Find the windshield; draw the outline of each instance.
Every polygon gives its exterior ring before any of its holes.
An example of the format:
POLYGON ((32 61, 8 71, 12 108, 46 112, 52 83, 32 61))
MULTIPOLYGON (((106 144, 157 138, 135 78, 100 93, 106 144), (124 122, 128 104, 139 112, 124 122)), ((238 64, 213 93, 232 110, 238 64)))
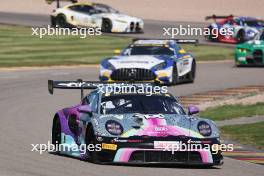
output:
POLYGON ((260 40, 264 40, 264 30, 260 36, 260 40))
POLYGON ((95 9, 102 13, 120 13, 118 11, 109 6, 102 4, 97 4, 93 7, 95 7, 95 9))
POLYGON ((264 30, 262 33, 258 33, 255 37, 254 40, 264 40, 264 30))
POLYGON ((264 27, 264 21, 258 20, 247 20, 249 21, 244 21, 244 24, 248 25, 246 26, 255 27, 264 27))
POLYGON ((174 55, 174 54, 173 50, 167 47, 163 46, 132 46, 134 47, 127 48, 124 53, 124 55, 174 55))
POLYGON ((147 96, 143 95, 117 95, 113 96, 107 97, 102 98, 101 105, 101 113, 106 114, 115 114, 132 113, 153 114, 175 114, 184 115, 185 113, 181 105, 174 99, 175 98, 158 95, 147 96))

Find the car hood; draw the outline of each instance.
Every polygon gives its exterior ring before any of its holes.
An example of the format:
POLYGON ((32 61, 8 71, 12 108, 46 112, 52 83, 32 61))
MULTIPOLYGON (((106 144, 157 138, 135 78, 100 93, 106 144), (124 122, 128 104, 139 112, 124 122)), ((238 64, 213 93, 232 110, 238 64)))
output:
POLYGON ((178 136, 187 136, 199 138, 205 138, 198 132, 198 123, 203 121, 209 124, 211 128, 212 132, 210 136, 207 136, 208 138, 219 137, 219 133, 217 128, 215 124, 211 120, 199 118, 196 118, 185 115, 169 114, 165 115, 161 114, 125 114, 123 115, 103 115, 98 118, 94 119, 96 122, 96 124, 101 124, 96 126, 95 130, 96 134, 100 136, 115 137, 122 137, 126 138, 134 136, 150 136, 155 137, 178 136), (123 128, 123 133, 119 136, 114 136, 109 133, 106 129, 106 124, 109 120, 113 121, 113 120, 121 124, 123 128))
POLYGON ((264 41, 262 40, 252 40, 247 42, 246 42, 242 44, 238 44, 237 47, 237 48, 241 48, 254 49, 264 49, 264 41))
POLYGON ((165 61, 158 56, 136 55, 138 56, 133 55, 135 56, 122 56, 112 57, 114 58, 107 60, 116 68, 114 69, 127 68, 141 68, 150 69, 155 66, 165 61))

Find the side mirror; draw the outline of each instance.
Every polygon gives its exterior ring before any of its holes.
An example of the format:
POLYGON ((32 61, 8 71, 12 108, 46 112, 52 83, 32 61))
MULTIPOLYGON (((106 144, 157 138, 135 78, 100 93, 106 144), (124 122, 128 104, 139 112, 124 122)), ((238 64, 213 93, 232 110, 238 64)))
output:
POLYGON ((116 55, 120 55, 121 54, 121 50, 117 49, 115 50, 114 51, 115 56, 116 55))
POLYGON ((188 115, 193 115, 199 113, 199 108, 195 106, 191 105, 189 106, 188 107, 188 115))
POLYGON ((91 108, 87 105, 83 105, 83 106, 78 107, 78 111, 82 113, 86 113, 90 115, 91 116, 92 116, 92 112, 91 108))
POLYGON ((180 54, 185 54, 187 52, 183 49, 182 49, 178 51, 180 54))

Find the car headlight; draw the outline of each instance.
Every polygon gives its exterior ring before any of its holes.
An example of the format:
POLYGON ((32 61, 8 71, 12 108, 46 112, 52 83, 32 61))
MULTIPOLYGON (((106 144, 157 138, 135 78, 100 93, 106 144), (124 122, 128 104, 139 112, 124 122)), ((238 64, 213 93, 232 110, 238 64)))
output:
POLYGON ((105 125, 106 130, 111 134, 114 135, 121 135, 123 132, 123 128, 121 124, 116 121, 112 120, 108 120, 105 125))
POLYGON ((250 50, 243 48, 238 48, 238 52, 245 53, 246 53, 250 50))
POLYGON ((102 67, 104 67, 105 69, 114 70, 115 69, 113 65, 107 60, 105 60, 101 63, 102 67))
POLYGON ((163 62, 159 64, 154 67, 155 70, 162 70, 167 66, 166 62, 163 62))
POLYGON ((180 58, 178 59, 191 59, 193 57, 190 55, 186 55, 184 56, 183 56, 180 58))
POLYGON ((206 122, 204 121, 200 121, 197 126, 199 133, 204 136, 210 136, 212 134, 212 130, 210 125, 206 122))
POLYGON ((124 20, 117 19, 114 21, 121 23, 128 23, 128 22, 124 20))
POLYGON ((258 33, 255 31, 250 30, 252 31, 248 31, 248 33, 247 34, 251 37, 253 37, 258 33))

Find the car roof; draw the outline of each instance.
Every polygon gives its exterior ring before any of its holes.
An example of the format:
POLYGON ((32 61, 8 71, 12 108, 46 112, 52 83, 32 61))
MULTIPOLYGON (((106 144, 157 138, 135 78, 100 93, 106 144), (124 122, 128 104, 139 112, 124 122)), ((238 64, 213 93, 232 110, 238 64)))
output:
POLYGON ((137 40, 131 45, 142 46, 154 46, 152 45, 156 46, 160 46, 169 45, 175 44, 175 41, 173 40, 162 40, 154 39, 151 39, 147 40, 137 40))
POLYGON ((79 3, 75 3, 67 5, 64 7, 62 8, 66 8, 78 5, 83 5, 92 6, 95 4, 86 2, 85 3, 83 2, 77 2, 79 3))
POLYGON ((236 18, 243 21, 252 20, 258 20, 258 18, 253 17, 241 16, 237 16, 239 17, 234 17, 236 18))
POLYGON ((175 42, 172 40, 164 40, 154 39, 150 39, 148 40, 137 40, 132 44, 139 45, 148 45, 146 44, 153 45, 166 45, 172 42, 175 42))

